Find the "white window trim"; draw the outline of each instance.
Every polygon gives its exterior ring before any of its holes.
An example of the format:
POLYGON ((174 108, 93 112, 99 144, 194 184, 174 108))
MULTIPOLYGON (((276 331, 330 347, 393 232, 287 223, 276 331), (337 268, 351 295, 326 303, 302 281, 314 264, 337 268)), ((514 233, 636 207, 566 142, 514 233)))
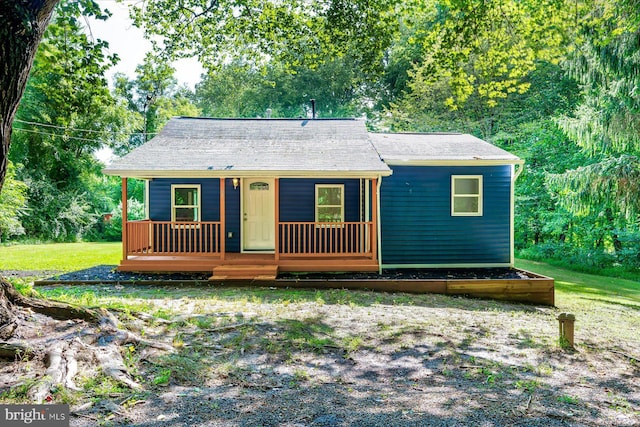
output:
MULTIPOLYGON (((344 209, 345 199, 344 184, 315 184, 315 222, 320 223, 319 219, 318 210, 320 206, 318 203, 318 197, 319 189, 324 188, 341 188, 341 204, 339 205, 341 209, 341 222, 345 222, 344 209)), ((322 222, 320 226, 330 226, 333 222, 322 222)), ((322 207, 338 207, 338 205, 322 205, 322 207)))
POLYGON ((483 216, 483 175, 451 175, 451 216, 483 216), (478 197, 478 212, 455 212, 455 201, 456 197, 478 197), (455 181, 458 179, 478 179, 478 194, 455 194, 455 181))
POLYGON ((197 208, 197 222, 201 222, 202 207, 201 202, 201 184, 171 184, 171 222, 173 223, 177 222, 176 219, 176 207, 185 208, 197 208), (184 188, 189 189, 197 189, 197 197, 196 204, 192 205, 181 205, 177 206, 175 203, 175 190, 184 188))

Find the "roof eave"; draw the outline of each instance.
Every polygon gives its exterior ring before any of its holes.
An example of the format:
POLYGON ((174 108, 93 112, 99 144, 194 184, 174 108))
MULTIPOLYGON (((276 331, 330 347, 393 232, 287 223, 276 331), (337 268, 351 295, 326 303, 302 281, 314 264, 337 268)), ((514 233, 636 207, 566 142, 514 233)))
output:
POLYGON ((329 171, 325 170, 309 171, 287 171, 257 170, 253 171, 247 170, 240 171, 228 170, 134 170, 104 169, 103 173, 114 176, 119 176, 125 178, 152 179, 155 178, 248 178, 252 177, 303 178, 313 177, 324 178, 377 178, 383 176, 391 176, 392 170, 370 170, 348 171, 333 170, 329 171))
POLYGON ((386 159, 384 160, 387 165, 394 166, 392 165, 401 166, 483 166, 524 164, 524 160, 517 158, 507 158, 503 159, 447 159, 415 160, 411 159, 407 160, 397 159, 386 159))

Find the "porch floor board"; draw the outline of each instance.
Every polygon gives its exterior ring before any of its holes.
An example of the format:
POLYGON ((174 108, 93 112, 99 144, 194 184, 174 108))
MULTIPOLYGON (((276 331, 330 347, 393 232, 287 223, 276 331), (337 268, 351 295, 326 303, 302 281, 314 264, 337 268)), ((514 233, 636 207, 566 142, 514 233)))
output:
MULTIPOLYGON (((231 253, 226 253, 223 260, 219 255, 167 256, 148 255, 130 256, 121 262, 117 269, 124 272, 213 272, 215 268, 226 267, 245 267, 267 266, 276 269, 275 275, 279 272, 294 272, 298 271, 313 272, 371 272, 378 271, 378 262, 367 257, 351 257, 347 258, 325 257, 316 257, 304 259, 296 258, 281 258, 276 261, 275 254, 231 253)), ((254 277, 261 276, 270 276, 274 274, 270 271, 265 274, 258 271, 254 277)), ((217 276, 232 276, 218 269, 217 276)))
POLYGON ((275 280, 278 273, 278 265, 237 265, 225 264, 213 268, 213 276, 209 279, 213 281, 218 280, 223 277, 227 280, 251 280, 260 278, 260 280, 275 280))

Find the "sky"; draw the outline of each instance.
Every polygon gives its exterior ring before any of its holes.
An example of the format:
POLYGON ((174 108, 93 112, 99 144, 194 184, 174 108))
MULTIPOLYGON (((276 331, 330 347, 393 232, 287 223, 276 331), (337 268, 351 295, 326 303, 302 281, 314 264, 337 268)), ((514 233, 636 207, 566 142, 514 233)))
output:
MULTIPOLYGON (((96 0, 103 9, 107 9, 112 12, 112 16, 105 21, 101 21, 93 19, 89 20, 89 28, 94 38, 109 41, 109 54, 117 53, 120 58, 120 62, 107 73, 107 77, 110 83, 115 72, 122 72, 133 78, 136 66, 142 63, 146 52, 151 49, 151 43, 143 38, 143 32, 139 29, 134 27, 128 13, 128 5, 134 2, 126 0, 122 3, 117 3, 113 0, 96 0)), ((175 76, 180 84, 184 84, 193 89, 195 84, 199 82, 203 69, 196 59, 184 59, 174 62, 175 76)))

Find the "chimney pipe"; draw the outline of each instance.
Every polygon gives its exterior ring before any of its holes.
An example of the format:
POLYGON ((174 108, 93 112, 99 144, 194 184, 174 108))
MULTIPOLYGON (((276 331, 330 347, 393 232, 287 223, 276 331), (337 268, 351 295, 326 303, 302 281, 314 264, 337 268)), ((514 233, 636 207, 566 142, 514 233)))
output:
POLYGON ((312 110, 312 119, 315 119, 316 117, 316 100, 314 99, 310 99, 312 110))

